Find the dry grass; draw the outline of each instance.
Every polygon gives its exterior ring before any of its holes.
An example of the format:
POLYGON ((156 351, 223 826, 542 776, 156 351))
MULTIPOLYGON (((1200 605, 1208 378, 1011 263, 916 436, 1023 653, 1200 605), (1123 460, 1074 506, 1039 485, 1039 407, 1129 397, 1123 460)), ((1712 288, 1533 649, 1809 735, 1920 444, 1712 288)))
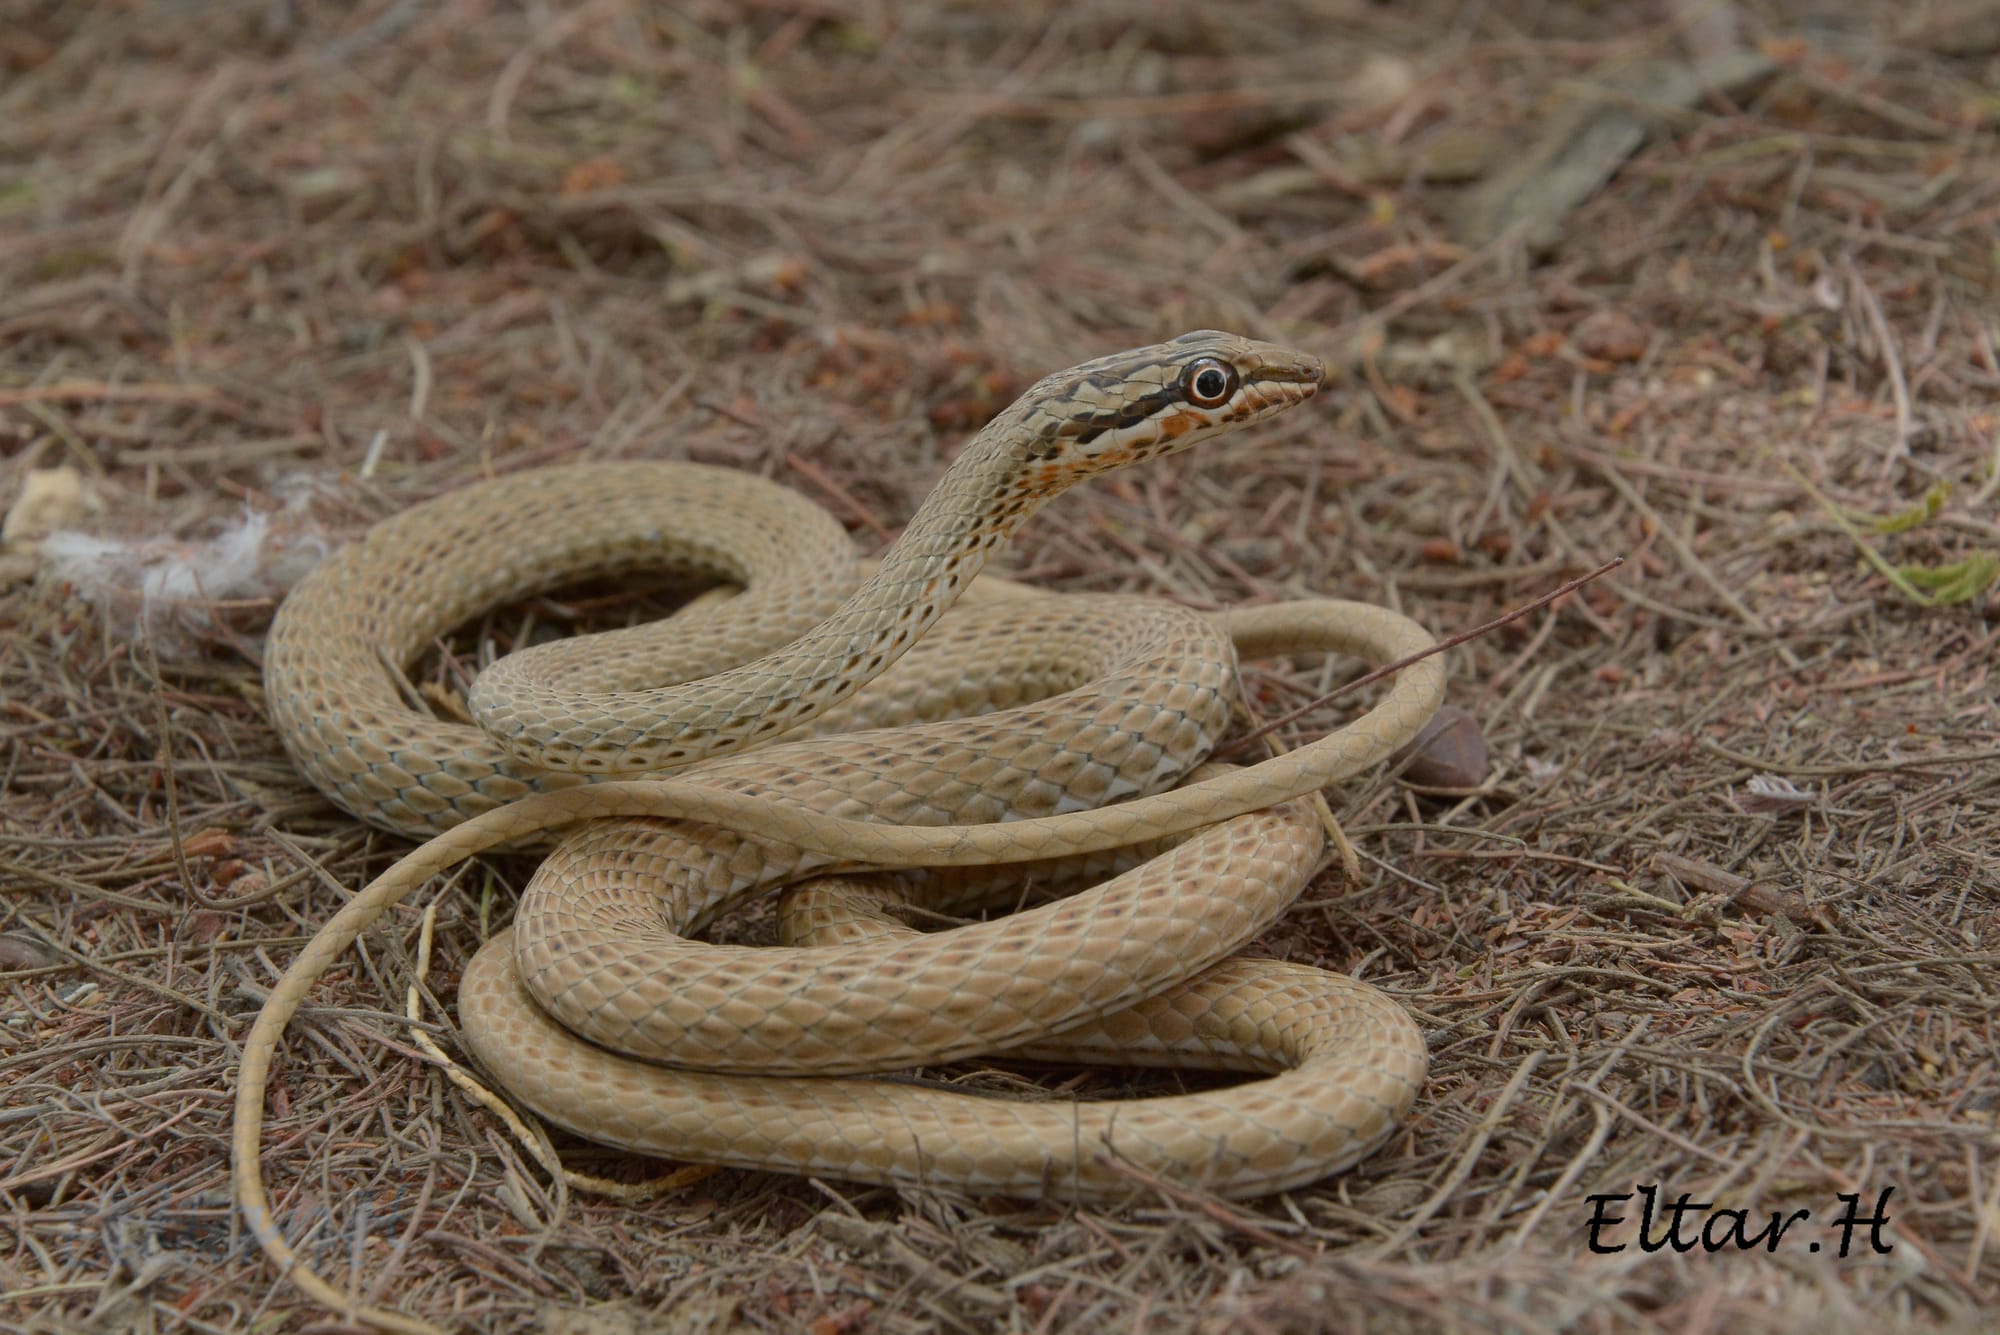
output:
MULTIPOLYGON (((684 456, 760 469, 829 504, 873 547, 894 532, 964 432, 1047 367, 1201 324, 1278 337, 1327 353, 1337 374, 1323 405, 1260 434, 1065 498, 1014 547, 1014 572, 1063 588, 1145 590, 1209 605, 1322 591, 1398 604, 1443 631, 1474 623, 1616 553, 1621 573, 1454 656, 1455 698, 1482 720, 1498 764, 1484 792, 1445 801, 1378 780, 1334 796, 1368 869, 1364 885, 1326 884, 1266 945, 1371 978, 1421 1016, 1435 1073, 1408 1131, 1356 1172, 1283 1198, 1228 1206, 1146 1196, 1117 1211, 1072 1210, 726 1173, 643 1208, 562 1196, 409 1048, 395 1019, 417 918, 403 910, 320 989, 276 1073, 266 1163, 289 1234, 336 1283, 433 1319, 485 1329, 920 1331, 1885 1328, 1965 1323, 1999 1301, 2000 744, 1993 599, 1920 609, 1866 564, 1820 502, 1883 515, 1954 483, 1929 523, 1872 541, 1894 562, 1935 566, 2000 546, 1994 503, 2000 327, 2000 28, 1987 5, 1752 4, 1745 23, 1779 68, 1742 97, 1677 111, 1536 262, 1454 240, 1455 198, 1590 68, 1674 44, 1666 23, 1608 6, 1312 3, 969 5, 591 3, 558 12, 474 3, 71 5, 27 2, 0 31, 0 495, 30 466, 77 465, 109 501, 97 532, 199 539, 252 507, 300 546, 486 473, 581 457, 684 456), (1647 1184, 1757 1213, 1815 1211, 1776 1251, 1590 1254, 1587 1196, 1647 1184), (1890 1190, 1889 1254, 1833 1255, 1837 1195, 1890 1190)), ((251 1248, 228 1207, 225 1135, 237 1042, 278 966, 398 845, 341 817, 296 780, 259 712, 257 649, 269 599, 179 610, 196 639, 135 649, 124 619, 44 579, 1 592, 0 1207, 7 1330, 329 1329, 251 1248)), ((441 989, 521 876, 503 861, 444 893, 441 989)), ((1275 709, 1312 681, 1274 668, 1255 679, 1275 709)))

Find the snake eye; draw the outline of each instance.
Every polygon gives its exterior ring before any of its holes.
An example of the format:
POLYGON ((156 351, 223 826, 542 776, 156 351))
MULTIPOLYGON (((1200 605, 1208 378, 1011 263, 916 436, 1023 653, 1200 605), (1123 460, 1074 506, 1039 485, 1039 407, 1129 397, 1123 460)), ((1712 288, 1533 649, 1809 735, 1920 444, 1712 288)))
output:
POLYGON ((1189 402, 1198 407, 1214 408, 1226 403, 1239 386, 1239 376, 1234 366, 1215 358, 1202 358, 1188 365, 1181 378, 1182 391, 1189 402))

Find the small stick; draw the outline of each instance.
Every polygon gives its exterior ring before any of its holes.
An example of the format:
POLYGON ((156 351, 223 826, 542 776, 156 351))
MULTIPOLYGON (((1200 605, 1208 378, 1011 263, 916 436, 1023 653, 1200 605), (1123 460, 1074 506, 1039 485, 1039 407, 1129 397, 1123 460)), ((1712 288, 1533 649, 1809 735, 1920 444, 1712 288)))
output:
POLYGON ((1623 565, 1625 557, 1615 557, 1586 574, 1576 577, 1532 601, 1478 626, 1452 634, 1426 650, 1378 667, 1360 677, 1346 683, 1217 750, 1212 758, 1226 758, 1240 753, 1251 744, 1346 694, 1385 678, 1411 665, 1511 623, 1623 565))

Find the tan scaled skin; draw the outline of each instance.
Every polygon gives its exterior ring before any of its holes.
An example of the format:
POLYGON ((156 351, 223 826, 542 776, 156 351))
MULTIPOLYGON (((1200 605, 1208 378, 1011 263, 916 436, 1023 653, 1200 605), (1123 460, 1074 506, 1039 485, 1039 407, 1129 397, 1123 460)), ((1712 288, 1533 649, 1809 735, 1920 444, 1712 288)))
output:
MULTIPOLYGON (((350 901, 281 977, 245 1046, 234 1144, 238 1199, 259 1241, 305 1290, 345 1312, 342 1296, 300 1266, 272 1220, 257 1164, 264 1086, 281 1031, 319 975, 373 919, 430 876, 468 856, 584 820, 535 876, 514 929, 484 946, 460 987, 460 1015, 475 1054, 523 1103, 589 1137, 685 1159, 880 1181, 1096 1200, 1130 1191, 1121 1163, 1230 1196, 1268 1192, 1320 1178, 1377 1146, 1413 1101, 1426 1061, 1420 1037, 1400 1008, 1352 980, 1297 966, 1222 961, 1288 905, 1322 856, 1320 828, 1293 800, 1382 761, 1421 727, 1443 693, 1437 659, 1404 670, 1380 705, 1336 734, 1271 761, 1172 787, 1208 753, 1226 720, 1236 653, 1340 652, 1388 663, 1429 647, 1421 627, 1383 609, 1321 600, 1203 617, 1130 598, 1001 597, 938 621, 1021 519, 1074 481, 1268 417, 1311 396, 1322 372, 1312 357, 1210 330, 1046 377, 970 442, 873 575, 854 589, 845 546, 767 483, 686 465, 603 465, 544 471, 453 494, 384 524, 298 587, 272 630, 265 687, 288 748, 313 781, 356 815, 401 832, 443 831, 350 901), (826 911, 794 911, 840 943, 779 952, 696 945, 678 935, 749 895, 810 873, 852 868, 1029 864, 1178 839, 1159 857, 1082 895, 991 923, 927 935, 826 911), (390 667, 483 606, 580 576, 664 564, 747 583, 747 593, 693 618, 515 655, 481 674, 471 704, 491 734, 441 723, 403 707, 390 667), (778 1079, 769 1071, 880 1071, 1002 1047, 1045 1054, 1054 1033, 1078 1059, 1283 1072, 1219 1093, 1118 1104, 1024 1106, 859 1079, 778 1079), (601 1051, 548 1018, 551 1010, 603 1041, 717 1075, 663 1069, 601 1051), (709 648, 722 670, 695 678, 709 648)), ((359 1308, 348 1315, 390 1329, 426 1328, 392 1312, 359 1308)), ((960 888, 925 902, 951 909, 978 895, 960 888)))

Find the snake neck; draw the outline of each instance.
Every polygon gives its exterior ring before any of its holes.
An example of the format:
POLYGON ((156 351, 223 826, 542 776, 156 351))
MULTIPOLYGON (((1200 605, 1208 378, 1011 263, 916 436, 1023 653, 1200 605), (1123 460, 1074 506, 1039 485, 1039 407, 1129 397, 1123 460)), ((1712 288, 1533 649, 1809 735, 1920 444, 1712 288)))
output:
MULTIPOLYGON (((933 575, 953 590, 946 603, 981 571, 989 558, 1055 491, 1036 493, 1024 485, 1018 444, 1001 438, 996 421, 965 447, 912 515, 901 534, 880 560, 875 584, 926 582, 933 575)), ((866 586, 853 597, 860 602, 866 595, 866 586)))
POLYGON ((822 710, 841 701, 894 662, 946 612, 991 558, 1030 515, 1074 478, 1054 487, 1038 486, 1033 474, 1023 474, 1013 414, 1003 414, 976 436, 953 462, 877 565, 876 571, 832 615, 784 652, 800 665, 789 684, 799 697, 814 699, 822 710))

